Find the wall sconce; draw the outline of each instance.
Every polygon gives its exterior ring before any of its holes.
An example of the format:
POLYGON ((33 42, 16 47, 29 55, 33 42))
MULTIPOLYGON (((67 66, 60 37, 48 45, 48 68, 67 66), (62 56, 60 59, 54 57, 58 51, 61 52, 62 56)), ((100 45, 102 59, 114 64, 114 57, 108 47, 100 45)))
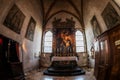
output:
POLYGON ((94 47, 92 45, 90 50, 91 52, 91 58, 94 59, 95 58, 94 47))

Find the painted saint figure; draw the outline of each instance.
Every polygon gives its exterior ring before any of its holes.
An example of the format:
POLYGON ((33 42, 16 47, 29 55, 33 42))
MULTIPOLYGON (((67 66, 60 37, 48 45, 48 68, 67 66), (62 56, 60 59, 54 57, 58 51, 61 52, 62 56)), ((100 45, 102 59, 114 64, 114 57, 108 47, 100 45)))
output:
POLYGON ((72 53, 73 51, 72 45, 70 40, 68 39, 66 42, 66 52, 68 53, 72 53))
POLYGON ((73 53, 72 39, 71 38, 70 31, 68 30, 63 30, 59 33, 58 33, 57 37, 57 41, 56 46, 57 46, 56 51, 58 53, 63 54, 66 53, 64 54, 69 53, 73 53))

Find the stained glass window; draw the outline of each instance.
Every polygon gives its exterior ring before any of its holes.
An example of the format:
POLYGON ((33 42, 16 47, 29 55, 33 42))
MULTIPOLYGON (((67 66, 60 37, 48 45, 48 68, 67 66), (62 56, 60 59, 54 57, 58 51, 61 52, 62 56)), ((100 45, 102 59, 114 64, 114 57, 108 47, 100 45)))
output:
POLYGON ((52 35, 53 35, 51 31, 49 31, 45 33, 44 42, 44 52, 47 53, 51 53, 52 51, 52 35))
POLYGON ((83 33, 81 31, 77 30, 75 34, 76 36, 76 52, 84 52, 84 44, 83 33))

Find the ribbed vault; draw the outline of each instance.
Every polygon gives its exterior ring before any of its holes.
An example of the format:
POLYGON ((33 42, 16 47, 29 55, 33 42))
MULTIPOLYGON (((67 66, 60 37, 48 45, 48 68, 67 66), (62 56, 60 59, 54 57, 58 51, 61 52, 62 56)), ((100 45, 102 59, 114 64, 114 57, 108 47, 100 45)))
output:
POLYGON ((45 28, 47 23, 51 20, 49 19, 52 19, 56 15, 60 13, 64 16, 61 16, 61 18, 66 18, 67 15, 71 15, 71 17, 74 17, 72 18, 77 20, 77 24, 79 22, 80 25, 81 23, 80 28, 83 28, 83 24, 82 13, 83 15, 82 10, 82 0, 40 0, 41 5, 41 9, 43 22, 43 28, 45 28))

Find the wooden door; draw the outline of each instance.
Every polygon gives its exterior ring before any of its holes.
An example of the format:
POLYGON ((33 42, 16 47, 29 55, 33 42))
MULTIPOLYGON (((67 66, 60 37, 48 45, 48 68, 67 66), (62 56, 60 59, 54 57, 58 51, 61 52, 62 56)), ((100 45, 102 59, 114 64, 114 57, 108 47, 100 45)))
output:
POLYGON ((100 55, 99 46, 99 41, 97 41, 94 43, 95 51, 95 69, 94 67, 95 71, 94 69, 94 74, 97 80, 98 75, 99 67, 98 68, 99 64, 100 55))
POLYGON ((98 80, 107 80, 105 79, 109 80, 108 79, 109 72, 108 74, 109 70, 109 65, 110 67, 109 62, 110 57, 109 44, 108 33, 107 32, 105 33, 101 36, 100 37, 99 41, 100 51, 100 55, 99 66, 99 70, 98 74, 99 74, 98 80), (101 75, 103 76, 100 76, 101 75))
POLYGON ((111 69, 110 80, 120 80, 120 25, 118 26, 111 31, 109 33, 110 39, 111 53, 111 62, 112 66, 111 69))

